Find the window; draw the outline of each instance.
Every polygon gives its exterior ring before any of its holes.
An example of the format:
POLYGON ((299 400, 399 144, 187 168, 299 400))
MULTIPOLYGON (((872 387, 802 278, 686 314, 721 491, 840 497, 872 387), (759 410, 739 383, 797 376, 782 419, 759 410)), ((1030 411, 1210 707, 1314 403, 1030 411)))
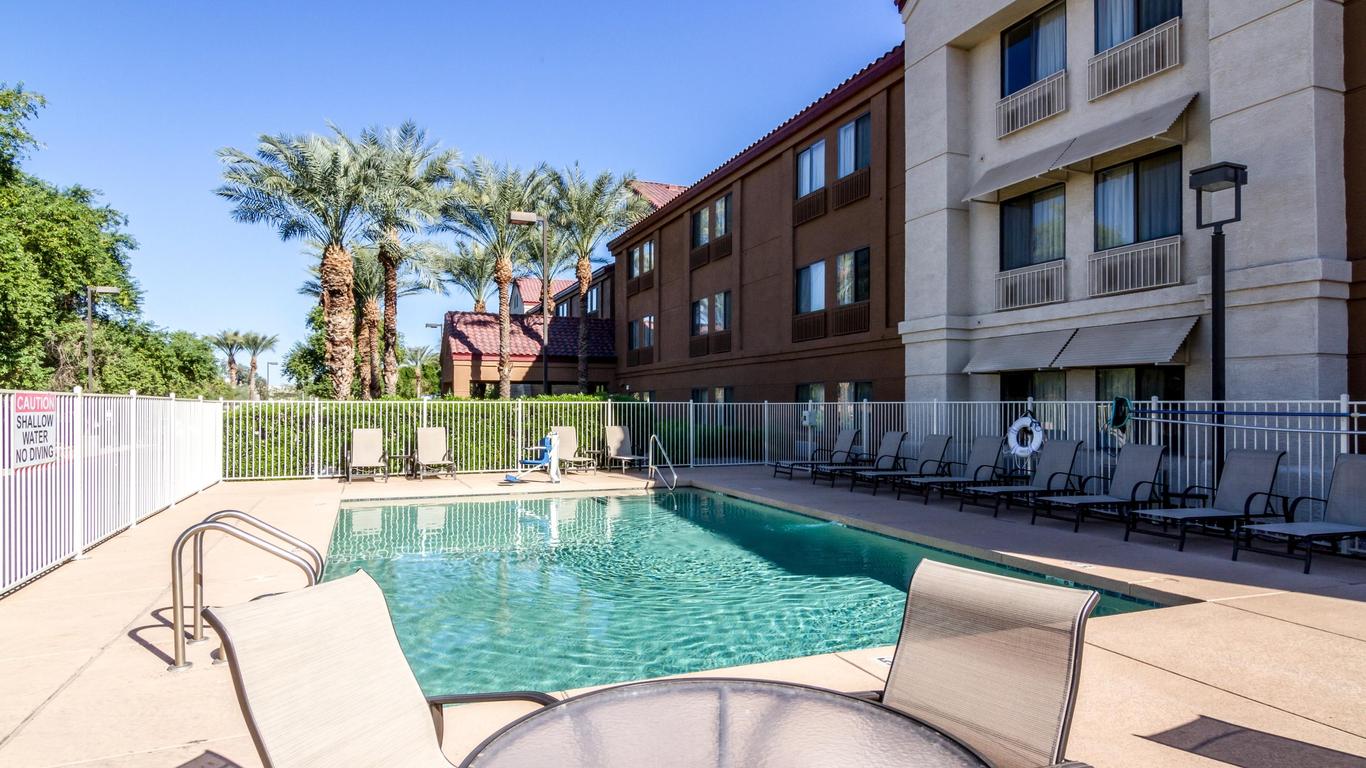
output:
POLYGON ((824 173, 825 169, 825 161, 824 157, 825 143, 821 140, 801 151, 797 156, 797 189, 796 196, 800 198, 825 187, 824 173))
POLYGON ((704 387, 693 387, 690 392, 690 402, 704 404, 708 402, 708 398, 709 390, 704 387))
POLYGON ((709 224, 709 220, 710 208, 704 208, 692 214, 692 247, 696 248, 708 243, 710 239, 709 224))
POLYGON ((1154 397, 1164 400, 1184 400, 1184 368, 1179 366, 1142 366, 1144 367, 1104 368, 1096 370, 1096 391, 1098 400, 1108 401, 1116 397, 1124 397, 1133 400, 1147 400, 1154 397))
POLYGON ((866 114, 842 126, 839 131, 838 156, 838 177, 842 178, 869 166, 871 161, 871 116, 866 114))
POLYGON ((653 271, 654 266, 654 242, 651 240, 642 244, 641 274, 653 271))
POLYGON ((1005 372, 1000 375, 1000 396, 1002 401, 1024 401, 1032 397, 1038 401, 1062 401, 1066 399, 1066 375, 1064 371, 1027 371, 1005 372))
POLYGON ((595 285, 590 288, 586 295, 586 312, 590 315, 595 315, 598 311, 600 296, 600 285, 595 285))
POLYGON ((872 381, 859 381, 857 382, 841 382, 837 384, 837 396, 839 402, 852 403, 872 401, 872 381))
POLYGON ((869 249, 863 248, 858 250, 841 254, 836 258, 836 305, 845 305, 868 301, 870 290, 869 249))
POLYGON ((700 299, 692 302, 691 309, 691 336, 697 336, 708 334, 710 328, 709 301, 706 296, 700 299))
POLYGON ((561 317, 566 317, 570 316, 570 312, 571 304, 569 300, 555 305, 554 314, 561 317))
POLYGON ((1181 152, 1175 149, 1110 168, 1096 173, 1095 192, 1095 247, 1097 251, 1180 234, 1182 201, 1181 152))
POLYGON ((824 261, 818 261, 798 270, 796 276, 796 313, 801 314, 825 310, 825 278, 824 261))
POLYGON ((823 383, 807 383, 797 385, 796 390, 796 402, 802 403, 809 402, 825 402, 825 388, 823 383))
POLYGON ((711 392, 712 402, 717 403, 730 403, 734 402, 733 387, 729 386, 722 386, 720 387, 713 387, 711 392))
POLYGON ((628 277, 636 277, 640 275, 642 271, 642 246, 631 247, 628 253, 627 263, 628 277))
POLYGON ((1061 2, 1043 10, 1004 32, 1002 38, 1002 96, 1008 96, 1066 68, 1066 6, 1061 2))
POLYGON ((1024 195, 1001 203, 1001 269, 1005 271, 1064 258, 1065 201, 1063 184, 1024 195))
POLYGON ((729 193, 715 201, 715 234, 718 238, 725 235, 730 231, 731 215, 731 205, 732 195, 729 193))
POLYGON ((653 347, 653 339, 654 319, 652 315, 647 315, 639 319, 631 321, 628 325, 628 348, 633 350, 653 347))
POLYGON ((1100 53, 1183 14, 1181 0, 1095 0, 1096 52, 1100 53))
POLYGON ((713 313, 712 328, 713 332, 730 331, 731 323, 730 313, 731 309, 731 291, 716 293, 713 299, 713 313))

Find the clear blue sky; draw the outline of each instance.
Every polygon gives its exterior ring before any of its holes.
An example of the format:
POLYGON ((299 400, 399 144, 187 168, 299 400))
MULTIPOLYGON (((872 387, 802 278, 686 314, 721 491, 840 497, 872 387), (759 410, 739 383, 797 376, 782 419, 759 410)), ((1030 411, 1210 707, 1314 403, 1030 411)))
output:
MULTIPOLYGON (((0 38, 0 81, 19 82, 48 96, 49 105, 32 126, 46 146, 25 164, 29 172, 63 185, 77 183, 103 191, 104 200, 129 216, 129 230, 139 242, 132 268, 145 293, 144 315, 158 325, 204 333, 235 327, 280 335, 278 357, 302 336, 310 300, 295 293, 307 264, 299 243, 281 243, 269 226, 234 223, 227 204, 212 194, 220 172, 215 150, 224 146, 251 147, 260 133, 324 131, 329 119, 347 131, 415 119, 447 147, 515 164, 581 162, 588 170, 634 171, 639 178, 687 185, 901 40, 903 31, 892 0, 500 1, 485 2, 206 2, 160 3, 57 2, 10 4, 0 38)), ((469 308, 465 296, 419 296, 400 301, 400 329, 408 343, 436 343, 436 332, 423 328, 448 308, 469 308)))

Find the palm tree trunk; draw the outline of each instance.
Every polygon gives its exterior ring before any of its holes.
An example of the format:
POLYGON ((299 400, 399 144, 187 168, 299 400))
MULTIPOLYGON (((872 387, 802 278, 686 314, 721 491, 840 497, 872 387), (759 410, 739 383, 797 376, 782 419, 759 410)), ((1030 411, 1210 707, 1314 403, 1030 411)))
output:
POLYGON ((227 357, 227 375, 229 384, 235 387, 237 382, 237 365, 234 356, 230 354, 227 357))
POLYGON ((414 380, 415 394, 417 399, 421 399, 422 395, 422 384, 423 366, 419 365, 414 367, 414 380))
MULTIPOLYGON (((543 371, 546 387, 549 388, 549 378, 547 372, 550 352, 549 348, 550 338, 551 309, 550 290, 550 281, 548 276, 542 280, 542 325, 541 330, 543 347, 541 365, 546 367, 543 371)), ((543 394, 551 394, 548 390, 543 394)))
POLYGON ((398 374, 397 345, 397 311, 398 291, 397 284, 398 260, 396 251, 398 247, 397 232, 393 231, 379 244, 378 257, 384 276, 384 293, 383 334, 384 350, 383 371, 384 393, 391 396, 396 394, 398 374))
POLYGON ((257 379, 258 361, 257 357, 254 353, 250 358, 248 387, 250 394, 250 399, 255 401, 260 399, 256 384, 257 379))
POLYGON ((382 391, 382 378, 378 375, 381 370, 381 344, 380 315, 378 305, 372 301, 367 307, 369 334, 369 346, 362 349, 362 354, 366 355, 370 361, 371 370, 376 374, 371 378, 370 393, 372 398, 378 398, 382 391))
POLYGON ((366 317, 369 307, 367 302, 362 311, 362 319, 358 329, 357 344, 361 353, 359 366, 360 392, 362 401, 372 399, 372 385, 374 374, 373 359, 369 352, 370 348, 373 344, 372 331, 366 317))
POLYGON ((495 280, 498 287, 499 303, 499 354, 498 363, 499 385, 499 397, 503 399, 511 398, 510 365, 510 288, 512 280, 512 265, 510 259, 499 255, 495 265, 495 280))
POLYGON ((333 398, 337 400, 349 400, 352 396, 355 356, 355 329, 354 268, 351 256, 341 243, 330 243, 324 249, 320 267, 320 279, 325 335, 325 362, 332 379, 333 398))
POLYGON ((588 254, 581 254, 577 260, 576 269, 576 276, 578 280, 578 328, 577 361, 577 377, 580 393, 588 395, 588 356, 589 342, 587 316, 587 297, 592 277, 591 263, 588 254))
POLYGON ((482 297, 476 299, 473 306, 473 311, 477 313, 486 313, 486 302, 482 297))

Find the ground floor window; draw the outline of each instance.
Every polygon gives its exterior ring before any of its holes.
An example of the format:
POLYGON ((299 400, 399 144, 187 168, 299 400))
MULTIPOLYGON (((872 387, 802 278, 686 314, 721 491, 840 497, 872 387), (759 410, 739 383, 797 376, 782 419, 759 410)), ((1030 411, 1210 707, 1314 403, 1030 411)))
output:
POLYGON ((690 402, 701 404, 712 403, 735 403, 733 387, 729 386, 718 386, 716 387, 696 387, 691 389, 690 402))
POLYGON ((1185 399, 1184 384, 1184 368, 1179 366, 1142 366, 1138 367, 1104 368, 1096 370, 1096 398, 1101 401, 1107 401, 1119 396, 1137 401, 1156 397, 1161 400, 1181 400, 1185 399))
POLYGON ((795 397, 795 401, 800 403, 809 402, 825 402, 825 387, 823 383, 806 383, 797 385, 795 397))
POLYGON ((1002 401, 1025 401, 1032 397, 1037 401, 1066 401, 1066 373, 1060 370, 1048 371, 1023 371, 1005 372, 1000 375, 1000 397, 1002 401))
POLYGON ((853 382, 841 382, 836 385, 837 396, 838 402, 853 403, 873 400, 873 394, 872 381, 855 381, 853 382))

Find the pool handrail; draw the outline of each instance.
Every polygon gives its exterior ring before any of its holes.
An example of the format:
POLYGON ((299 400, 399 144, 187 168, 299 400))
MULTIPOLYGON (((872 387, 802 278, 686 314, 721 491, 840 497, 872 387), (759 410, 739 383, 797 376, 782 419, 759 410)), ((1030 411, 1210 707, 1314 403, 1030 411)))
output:
POLYGON ((652 432, 647 450, 648 460, 648 477, 654 477, 656 473, 670 492, 676 489, 678 477, 676 470, 667 452, 657 434, 652 432), (663 457, 665 466, 667 466, 671 474, 671 480, 667 480, 655 460, 655 450, 656 446, 663 457))

